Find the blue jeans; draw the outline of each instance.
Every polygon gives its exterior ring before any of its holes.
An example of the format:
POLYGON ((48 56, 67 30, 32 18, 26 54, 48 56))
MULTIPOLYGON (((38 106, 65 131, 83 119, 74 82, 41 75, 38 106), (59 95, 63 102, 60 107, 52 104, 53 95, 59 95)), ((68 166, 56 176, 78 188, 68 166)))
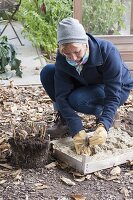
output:
MULTIPOLYGON (((76 87, 75 85, 75 88, 70 94, 67 98, 69 104, 75 111, 80 112, 85 114, 89 114, 94 115, 97 117, 99 117, 103 111, 105 94, 104 89, 104 85, 102 84, 96 84, 98 85, 88 86, 80 86, 76 87)), ((55 65, 53 64, 47 64, 42 70, 40 74, 40 79, 43 86, 45 90, 53 102, 55 102, 55 94, 54 83, 55 65)), ((129 92, 122 90, 121 95, 120 105, 119 106, 123 104, 127 99, 129 95, 129 92)), ((57 109, 58 109, 58 105, 56 104, 57 109)))

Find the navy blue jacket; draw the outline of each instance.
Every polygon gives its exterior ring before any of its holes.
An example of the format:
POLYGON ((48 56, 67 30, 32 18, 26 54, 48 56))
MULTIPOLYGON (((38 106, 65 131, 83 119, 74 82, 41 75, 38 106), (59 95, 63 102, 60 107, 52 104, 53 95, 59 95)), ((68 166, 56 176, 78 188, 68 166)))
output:
POLYGON ((59 106, 59 110, 66 121, 70 129, 71 135, 73 136, 81 130, 84 129, 80 118, 70 105, 68 103, 67 98, 68 96, 74 88, 74 80, 77 80, 80 85, 85 86, 99 84, 104 84, 105 98, 104 107, 103 112, 99 120, 99 122, 103 123, 108 131, 112 123, 115 114, 118 107, 120 103, 120 93, 122 89, 130 92, 133 86, 133 80, 127 67, 123 61, 117 49, 111 42, 104 40, 96 38, 89 34, 88 34, 89 52, 89 56, 88 60, 84 65, 80 75, 78 73, 75 68, 70 65, 66 62, 66 58, 58 52, 57 54, 55 68, 55 99, 59 106))

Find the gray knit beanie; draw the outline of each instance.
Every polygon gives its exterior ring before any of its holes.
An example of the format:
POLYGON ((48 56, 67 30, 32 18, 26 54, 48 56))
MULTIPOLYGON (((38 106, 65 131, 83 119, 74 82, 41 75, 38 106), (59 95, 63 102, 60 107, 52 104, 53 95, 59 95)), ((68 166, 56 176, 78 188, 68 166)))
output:
POLYGON ((59 45, 67 43, 86 43, 88 42, 88 38, 84 29, 82 25, 83 24, 80 24, 78 20, 73 18, 66 18, 64 19, 60 22, 59 23, 57 31, 57 41, 59 45))

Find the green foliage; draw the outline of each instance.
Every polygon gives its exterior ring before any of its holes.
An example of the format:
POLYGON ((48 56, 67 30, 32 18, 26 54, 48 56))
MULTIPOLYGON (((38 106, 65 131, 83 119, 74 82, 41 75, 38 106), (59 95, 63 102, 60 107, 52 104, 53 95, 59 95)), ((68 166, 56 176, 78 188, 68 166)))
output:
POLYGON ((119 34, 119 29, 121 28, 125 28, 123 17, 126 10, 126 8, 123 2, 119 0, 94 0, 84 0, 83 9, 83 24, 87 31, 93 34, 119 34))
POLYGON ((72 0, 23 0, 20 9, 19 13, 18 18, 22 23, 24 27, 23 32, 25 35, 35 46, 40 47, 49 55, 55 51, 57 47, 57 42, 56 38, 57 30, 57 25, 59 21, 66 17, 71 16, 72 16, 72 0))
POLYGON ((13 45, 9 44, 6 36, 0 36, 0 74, 4 73, 6 72, 5 67, 9 64, 11 66, 11 70, 15 70, 16 71, 16 75, 22 77, 22 73, 20 69, 20 65, 21 61, 20 60, 16 58, 16 53, 14 48, 13 45))

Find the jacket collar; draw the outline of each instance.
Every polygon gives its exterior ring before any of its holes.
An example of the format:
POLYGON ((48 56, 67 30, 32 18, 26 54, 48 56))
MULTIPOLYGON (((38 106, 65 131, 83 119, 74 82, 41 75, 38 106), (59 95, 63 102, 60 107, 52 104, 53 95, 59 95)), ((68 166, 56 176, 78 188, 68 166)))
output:
POLYGON ((89 49, 89 57, 87 63, 84 65, 88 64, 87 65, 92 67, 94 66, 98 66, 103 64, 103 59, 101 51, 100 46, 96 38, 95 38, 90 34, 87 33, 88 37, 89 49))

